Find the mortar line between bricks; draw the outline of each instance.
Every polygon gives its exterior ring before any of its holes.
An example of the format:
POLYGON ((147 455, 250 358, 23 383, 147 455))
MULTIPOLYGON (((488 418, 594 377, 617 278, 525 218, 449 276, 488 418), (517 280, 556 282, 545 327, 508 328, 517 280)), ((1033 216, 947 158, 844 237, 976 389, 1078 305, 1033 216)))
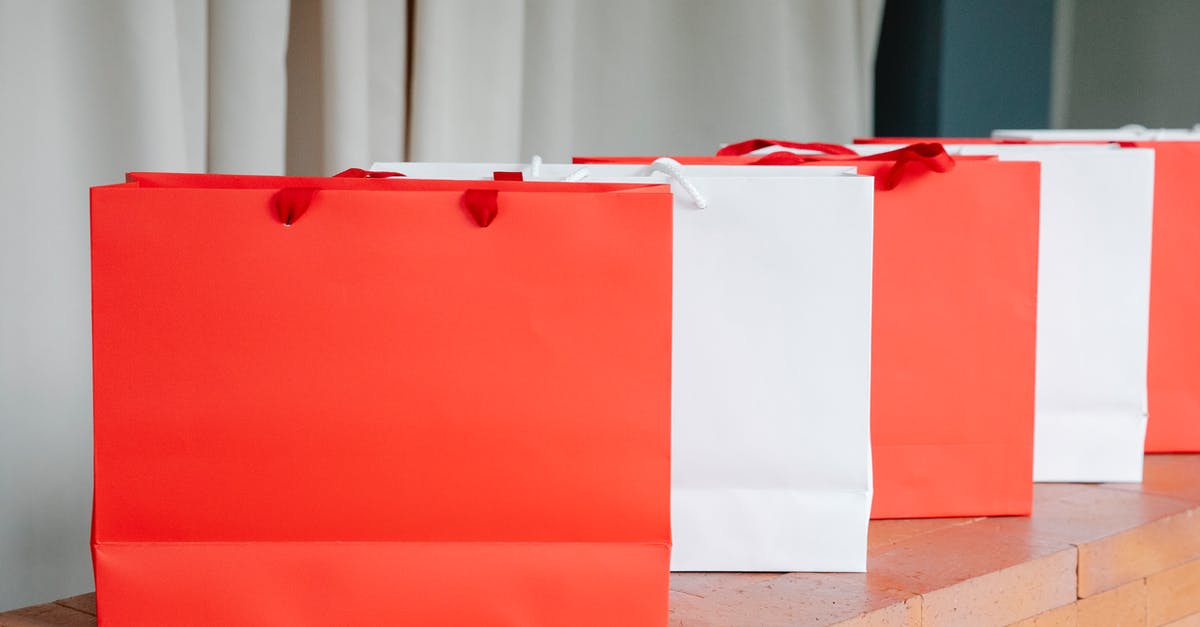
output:
MULTIPOLYGON (((1079 565, 1079 550, 1077 545, 1071 544, 1052 552, 1027 561, 1020 562, 978 574, 925 593, 919 593, 900 587, 894 589, 920 598, 921 603, 920 608, 921 612, 919 625, 925 625, 924 618, 926 604, 926 594, 932 594, 982 578, 996 574, 1012 568, 1019 568, 1043 560, 1052 558, 1062 552, 1073 551, 1076 577, 1074 586, 1076 597, 1072 603, 1078 603, 1079 585, 1078 571, 1079 565)), ((1058 608, 1051 608, 1043 611, 1051 611, 1058 608)), ((1025 621, 1033 616, 1020 619, 1025 621)))
POLYGON ((1143 587, 1143 601, 1142 605, 1143 621, 1143 625, 1149 625, 1150 612, 1149 593, 1149 577, 1143 577, 1141 580, 1143 587))
POLYGON ((872 552, 884 551, 898 544, 917 538, 955 528, 979 522, 988 519, 988 517, 976 517, 958 521, 945 526, 931 529, 893 540, 885 544, 877 545, 868 550, 872 552))
POLYGON ((1191 509, 1200 508, 1200 500, 1196 500, 1191 498, 1157 492, 1152 490, 1147 490, 1143 489, 1135 491, 1124 488, 1106 484, 1094 484, 1089 487, 1110 491, 1116 491, 1120 492, 1151 495, 1160 498, 1167 499, 1173 502, 1189 505, 1191 509))
POLYGON ((82 614, 95 617, 97 614, 90 612, 68 605, 64 604, 59 601, 54 601, 53 604, 73 611, 82 614))

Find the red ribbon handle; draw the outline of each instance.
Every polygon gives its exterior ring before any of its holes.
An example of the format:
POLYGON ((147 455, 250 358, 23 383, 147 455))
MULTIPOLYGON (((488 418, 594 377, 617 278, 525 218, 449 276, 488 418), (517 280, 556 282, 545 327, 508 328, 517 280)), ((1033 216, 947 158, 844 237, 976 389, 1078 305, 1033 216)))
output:
POLYGON ((498 215, 498 201, 499 191, 494 189, 470 189, 464 192, 461 200, 463 207, 479 227, 488 227, 498 215))
POLYGON ((944 173, 950 171, 955 165, 955 161, 941 143, 916 143, 896 150, 860 158, 865 161, 895 161, 892 166, 881 179, 879 183, 880 188, 884 190, 893 190, 913 167, 917 166, 924 170, 937 173, 944 173))
MULTIPOLYGON (((918 166, 924 170, 939 173, 949 172, 955 165, 953 157, 946 152, 944 146, 938 143, 916 143, 902 148, 874 155, 858 156, 843 161, 891 161, 895 163, 877 178, 877 187, 884 191, 894 189, 906 175, 914 173, 912 166, 918 166)), ((750 165, 792 165, 811 164, 831 161, 828 157, 816 155, 802 155, 785 151, 769 153, 750 165)))
MULTIPOLYGON (((303 215, 307 212, 319 188, 311 187, 292 187, 280 189, 273 197, 272 202, 278 219, 286 226, 291 226, 303 215)), ((465 191, 461 199, 462 207, 479 227, 488 227, 498 215, 498 190, 490 189, 470 189, 465 191)))
MULTIPOLYGON (((313 187, 293 187, 281 189, 273 198, 272 203, 277 217, 286 226, 292 226, 294 222, 307 212, 315 195, 319 188, 313 187)), ((378 179, 393 177, 402 177, 406 175, 398 172, 376 171, 369 171, 359 168, 351 168, 333 175, 333 178, 355 178, 378 179)))
POLYGON ((290 227, 297 220, 306 213, 318 189, 314 187, 291 187, 282 189, 272 197, 272 203, 278 218, 284 225, 290 227))
MULTIPOLYGON (((291 226, 308 211, 316 194, 322 188, 314 187, 290 187, 279 190, 272 198, 272 205, 279 220, 286 226, 291 226)), ((498 214, 498 190, 478 189, 468 189, 461 198, 462 206, 479 227, 488 227, 498 214)), ((334 175, 334 178, 348 178, 381 179, 406 176, 402 173, 383 171, 369 171, 358 168, 351 168, 334 175)))
POLYGON ((854 150, 838 144, 821 143, 817 142, 804 143, 758 138, 735 143, 723 147, 717 151, 716 156, 738 156, 745 155, 759 149, 774 146, 799 150, 807 150, 829 155, 859 156, 854 150))
POLYGON ((405 175, 399 172, 381 171, 369 171, 359 168, 349 168, 332 176, 335 178, 366 178, 370 179, 396 177, 404 177, 405 175))
POLYGON ((779 151, 770 153, 748 164, 749 165, 799 165, 819 163, 823 160, 813 155, 804 155, 786 151, 779 151))

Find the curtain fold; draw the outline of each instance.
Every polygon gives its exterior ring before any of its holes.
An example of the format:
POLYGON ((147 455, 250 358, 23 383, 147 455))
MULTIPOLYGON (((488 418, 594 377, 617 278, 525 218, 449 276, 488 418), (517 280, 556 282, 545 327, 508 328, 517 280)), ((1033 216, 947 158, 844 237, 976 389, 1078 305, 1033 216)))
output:
POLYGON ((485 3, 469 0, 418 0, 415 5, 412 51, 413 56, 409 156, 417 160, 455 160, 504 161, 518 158, 521 131, 521 95, 523 84, 523 44, 525 2, 521 0, 496 0, 485 3))
MULTIPOLYGON (((288 0, 210 0, 208 4, 207 55, 207 83, 185 86, 207 93, 207 169, 212 172, 227 173, 254 171, 266 174, 284 174, 285 167, 287 87, 286 63, 289 5, 288 0)), ((205 138, 205 127, 189 132, 205 138)))
POLYGON ((584 153, 708 153, 721 143, 757 136, 833 141, 870 132, 872 68, 882 0, 253 0, 0 0, 0 300, 0 544, 0 610, 85 592, 90 585, 91 404, 88 186, 121 181, 125 171, 150 170, 322 174, 383 159, 525 160, 535 153, 557 160, 584 153))
POLYGON ((882 10, 882 0, 808 1, 784 0, 736 3, 713 0, 504 0, 482 10, 469 0, 416 1, 413 50, 410 158, 435 160, 524 159, 533 153, 562 160, 574 153, 651 153, 708 152, 718 143, 759 135, 835 140, 870 131, 874 47, 882 10))

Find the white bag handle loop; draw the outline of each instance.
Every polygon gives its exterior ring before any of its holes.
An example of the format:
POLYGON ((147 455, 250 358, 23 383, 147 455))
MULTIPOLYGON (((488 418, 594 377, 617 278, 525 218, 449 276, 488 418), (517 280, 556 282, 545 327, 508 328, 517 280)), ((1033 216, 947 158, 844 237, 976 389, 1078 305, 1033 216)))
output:
MULTIPOLYGON (((1151 141, 1159 141, 1166 138, 1168 134, 1168 129, 1162 128, 1154 129, 1150 129, 1142 125, 1136 124, 1131 124, 1123 126, 1120 130, 1136 133, 1151 141)), ((1192 127, 1191 132, 1196 133, 1200 132, 1200 124, 1197 124, 1192 127)))
MULTIPOLYGON (((708 203, 706 199, 683 172, 683 165, 671 158, 663 157, 655 160, 648 166, 651 172, 661 172, 677 182, 689 196, 695 206, 699 209, 707 209, 708 203)), ((591 173, 584 167, 577 170, 563 179, 564 182, 577 182, 587 178, 591 173)))
POLYGON ((708 205, 707 201, 699 191, 683 173, 683 166, 677 160, 667 157, 657 159, 650 164, 651 171, 658 171, 663 173, 677 182, 691 198, 695 206, 699 209, 706 209, 708 205))
POLYGON ((587 178, 590 174, 589 170, 585 167, 584 167, 577 170, 563 179, 564 182, 577 182, 587 178))

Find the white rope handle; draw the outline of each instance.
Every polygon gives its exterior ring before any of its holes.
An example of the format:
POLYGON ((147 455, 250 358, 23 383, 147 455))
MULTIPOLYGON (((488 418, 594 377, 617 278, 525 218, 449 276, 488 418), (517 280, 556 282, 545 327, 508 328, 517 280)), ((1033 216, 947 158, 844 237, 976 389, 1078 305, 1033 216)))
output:
POLYGON ((577 170, 563 179, 564 182, 577 182, 587 178, 590 174, 589 170, 585 167, 577 170))
POLYGON ((708 202, 700 192, 684 174, 682 164, 672 158, 666 157, 656 159, 650 166, 651 171, 658 171, 663 173, 677 182, 691 198, 695 206, 699 209, 704 209, 708 207, 708 202))
POLYGON ((530 166, 530 174, 531 178, 538 178, 540 175, 540 169, 543 163, 543 158, 539 155, 536 154, 532 156, 530 166))
MULTIPOLYGON (((683 172, 683 166, 676 160, 664 157, 657 159, 649 165, 650 172, 658 171, 663 173, 677 182, 690 197, 696 207, 700 209, 707 209, 708 203, 706 199, 683 172)), ((578 182, 590 176, 589 170, 585 167, 577 170, 563 179, 564 182, 578 182)))
MULTIPOLYGON (((1139 124, 1130 124, 1122 127, 1120 130, 1135 133, 1150 141, 1159 141, 1165 139, 1168 134, 1168 129, 1162 128, 1151 129, 1139 124)), ((1200 127, 1200 125, 1196 125, 1193 130, 1200 127)))

